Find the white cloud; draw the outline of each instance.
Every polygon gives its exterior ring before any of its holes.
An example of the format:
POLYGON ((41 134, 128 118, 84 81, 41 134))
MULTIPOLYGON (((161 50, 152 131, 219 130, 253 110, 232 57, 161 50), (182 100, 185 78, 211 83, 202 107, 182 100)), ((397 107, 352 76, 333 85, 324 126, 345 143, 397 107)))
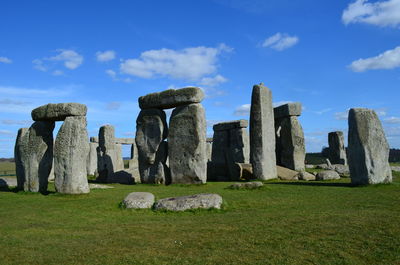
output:
POLYGON ((352 62, 349 66, 352 71, 357 72, 363 72, 368 70, 385 69, 392 69, 398 67, 400 67, 400 46, 399 46, 394 49, 385 51, 384 53, 380 54, 377 56, 364 59, 359 59, 355 61, 352 62))
POLYGON ((0 56, 0 63, 4 63, 8 64, 12 63, 12 60, 6 57, 4 57, 0 56))
MULTIPOLYGON (((33 64, 35 69, 45 72, 52 68, 56 62, 62 62, 67 69, 73 70, 79 67, 83 62, 83 56, 73 50, 60 49, 56 50, 59 53, 55 56, 51 57, 47 57, 40 59, 36 59, 32 61, 33 64)), ((54 75, 54 72, 59 73, 59 70, 55 70, 53 73, 54 75)))
POLYGON ((344 24, 357 23, 363 23, 375 25, 380 26, 395 26, 400 25, 400 0, 395 0, 379 1, 371 3, 366 0, 357 0, 350 4, 343 12, 342 16, 342 20, 344 24))
POLYGON ((100 52, 100 51, 96 53, 96 55, 97 61, 101 62, 105 62, 113 60, 116 58, 116 52, 112 50, 107 50, 109 51, 100 52))
POLYGON ((222 52, 231 52, 233 49, 224 44, 222 44, 215 48, 201 46, 197 47, 186 48, 181 50, 173 50, 164 48, 157 50, 151 50, 141 53, 140 57, 135 59, 128 59, 123 61, 120 65, 120 69, 122 73, 144 78, 165 77, 176 79, 192 81, 199 81, 203 78, 209 75, 216 73, 218 57, 222 52))
POLYGON ((394 124, 400 124, 400 118, 398 117, 387 117, 389 118, 385 118, 384 121, 385 123, 394 124))
POLYGON ((8 130, 4 130, 0 129, 0 135, 13 135, 14 133, 8 130))
POLYGON ((47 71, 47 67, 44 64, 42 60, 38 59, 34 59, 32 62, 34 66, 34 69, 45 72, 47 71))
POLYGON ((228 81, 226 78, 221 75, 217 74, 219 75, 217 75, 213 77, 204 77, 200 80, 199 84, 206 86, 210 86, 213 87, 218 85, 222 83, 224 83, 228 81))
POLYGON ((110 102, 106 104, 106 109, 109 110, 116 110, 120 109, 121 105, 122 105, 121 102, 110 102))
POLYGON ((274 108, 285 104, 292 103, 294 102, 292 101, 280 101, 276 102, 273 102, 273 106, 274 108))
POLYGON ((314 113, 318 115, 321 115, 332 110, 332 108, 325 108, 327 109, 323 109, 318 111, 311 111, 314 113))
POLYGON ((297 44, 299 40, 300 39, 296 36, 289 36, 288 34, 284 33, 279 33, 279 32, 274 35, 268 38, 263 42, 262 47, 269 47, 278 51, 281 51, 289 48, 297 44))
POLYGON ((250 114, 250 112, 251 104, 244 104, 240 106, 239 106, 235 109, 234 114, 236 116, 249 116, 250 114))
MULTIPOLYGON (((9 99, 1 99, 0 101, 0 105, 25 105, 30 104, 30 102, 20 101, 13 100, 9 99)), ((0 86, 0 90, 1 92, 1 88, 0 86)))
POLYGON ((64 75, 64 72, 60 70, 56 70, 52 72, 52 75, 56 76, 60 76, 64 75))
POLYGON ((117 74, 116 73, 116 72, 110 69, 109 69, 105 71, 107 75, 108 75, 112 78, 115 79, 117 74))

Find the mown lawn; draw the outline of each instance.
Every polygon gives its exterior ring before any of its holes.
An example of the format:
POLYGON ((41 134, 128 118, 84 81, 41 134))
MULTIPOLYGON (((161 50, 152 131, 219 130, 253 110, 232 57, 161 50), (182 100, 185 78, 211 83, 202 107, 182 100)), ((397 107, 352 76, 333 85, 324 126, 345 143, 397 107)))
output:
MULTIPOLYGON (((115 189, 93 190, 87 195, 70 196, 53 193, 46 195, 9 191, 0 191, 0 264, 400 264, 400 177, 398 173, 393 184, 362 187, 350 187, 349 179, 321 182, 301 182, 269 181, 259 190, 231 190, 225 188, 231 183, 210 183, 198 186, 186 186, 182 185, 160 186, 139 184, 131 186, 114 184, 115 189), (133 191, 149 191, 159 198, 200 193, 218 193, 224 197, 224 210, 208 210, 179 213, 120 209, 119 204, 126 195, 133 191)), ((49 190, 55 190, 51 182, 49 190)))

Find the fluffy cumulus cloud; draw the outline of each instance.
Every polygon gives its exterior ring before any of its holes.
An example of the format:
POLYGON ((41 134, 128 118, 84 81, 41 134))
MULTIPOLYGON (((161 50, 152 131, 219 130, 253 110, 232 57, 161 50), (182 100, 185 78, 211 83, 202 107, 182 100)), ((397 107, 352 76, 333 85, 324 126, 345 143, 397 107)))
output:
POLYGON ((6 57, 0 56, 0 63, 4 63, 8 64, 12 63, 12 60, 6 57))
POLYGON ((349 66, 352 71, 357 72, 363 72, 368 70, 385 69, 391 69, 395 68, 400 67, 400 46, 399 46, 394 49, 385 51, 384 53, 380 54, 377 56, 364 59, 359 59, 357 60, 352 62, 349 66))
POLYGON ((201 79, 199 83, 204 86, 208 86, 213 87, 223 83, 227 82, 227 79, 221 75, 217 74, 219 75, 217 75, 213 77, 205 77, 201 79))
POLYGON ((232 51, 232 48, 222 44, 217 47, 205 47, 203 46, 187 48, 180 50, 174 50, 165 48, 157 50, 151 50, 143 52, 138 58, 125 60, 121 63, 120 68, 121 73, 127 74, 143 78, 165 77, 182 80, 196 82, 202 82, 214 83, 224 81, 223 76, 209 77, 217 72, 217 64, 219 56, 223 53, 232 51))
POLYGON ((295 45, 299 42, 299 38, 296 36, 291 36, 285 33, 276 33, 276 34, 268 38, 262 43, 262 47, 268 47, 274 49, 278 51, 282 51, 291 47, 295 45))
POLYGON ((96 53, 96 57, 97 61, 101 62, 105 62, 113 60, 116 58, 116 54, 115 51, 111 50, 107 50, 109 51, 100 52, 100 51, 96 53))
POLYGON ((396 26, 400 25, 400 0, 390 0, 384 1, 370 2, 367 0, 357 0, 350 4, 344 11, 342 15, 342 20, 344 24, 357 23, 363 23, 375 25, 380 26, 396 26))
MULTIPOLYGON (((83 56, 73 50, 61 49, 55 50, 58 54, 54 56, 50 57, 46 57, 41 59, 36 59, 32 61, 33 64, 35 69, 45 72, 54 67, 54 64, 57 64, 57 62, 61 62, 67 69, 73 70, 79 67, 83 62, 83 56)), ((61 71, 57 70, 52 73, 57 73, 54 75, 60 75, 61 71)))

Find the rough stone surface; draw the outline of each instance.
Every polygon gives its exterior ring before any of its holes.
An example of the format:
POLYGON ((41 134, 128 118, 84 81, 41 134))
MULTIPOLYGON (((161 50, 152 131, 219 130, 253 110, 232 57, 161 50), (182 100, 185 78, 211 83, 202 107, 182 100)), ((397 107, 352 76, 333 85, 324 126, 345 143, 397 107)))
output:
POLYGON ((305 167, 306 168, 311 169, 315 168, 315 165, 310 164, 306 164, 305 167))
POLYGON ((116 144, 129 145, 134 144, 135 142, 135 138, 115 138, 115 140, 116 144))
POLYGON ((400 166, 391 166, 391 170, 393 171, 400 172, 400 166))
POLYGON ((87 130, 87 124, 86 117, 82 116, 77 116, 75 117, 71 116, 66 118, 57 135, 54 148, 54 157, 55 167, 54 171, 55 175, 55 187, 57 192, 68 194, 76 194, 89 193, 90 191, 87 178, 87 172, 86 168, 87 164, 87 159, 90 147, 89 146, 89 140, 87 130))
POLYGON ((92 189, 110 189, 114 188, 114 187, 106 185, 99 184, 89 183, 89 188, 92 189))
POLYGON ((209 209, 211 208, 220 209, 223 201, 221 196, 217 194, 197 194, 195 195, 185 196, 172 198, 168 198, 162 199, 158 201, 154 204, 154 209, 157 210, 182 211, 193 209, 209 209))
POLYGON ((205 183, 207 179, 207 164, 206 141, 206 128, 205 111, 201 104, 190 104, 188 105, 179 107, 173 110, 170 120, 169 126, 170 125, 168 141, 169 155, 169 162, 171 174, 171 179, 172 183, 192 184, 198 184, 205 183))
POLYGON ((99 146, 98 143, 94 142, 90 142, 89 145, 89 151, 87 163, 87 174, 90 175, 95 175, 97 171, 98 161, 98 150, 99 146))
POLYGON ((350 176, 350 172, 349 167, 348 165, 338 164, 334 164, 331 166, 333 170, 334 170, 340 175, 346 176, 350 176))
POLYGON ((234 129, 243 128, 247 128, 248 126, 248 121, 246 120, 234 120, 236 121, 231 121, 218 123, 214 125, 213 126, 213 130, 216 131, 221 131, 234 129))
POLYGON ((45 105, 41 106, 33 110, 31 114, 33 121, 63 121, 66 117, 73 116, 86 116, 87 110, 86 105, 77 103, 65 103, 51 104, 52 103, 45 105))
POLYGON ((164 141, 165 142, 161 142, 155 157, 155 161, 151 164, 146 161, 148 160, 142 160, 144 156, 139 155, 139 164, 140 180, 142 183, 159 184, 165 184, 167 185, 171 183, 171 181, 168 166, 167 168, 166 163, 168 152, 168 143, 164 141))
POLYGON ((141 109, 147 109, 154 108, 163 109, 167 109, 189 104, 194 103, 199 103, 203 100, 204 96, 203 92, 200 88, 194 87, 186 87, 178 90, 172 89, 161 92, 149 94, 145 96, 139 97, 139 105, 141 109))
POLYGON ((313 174, 309 173, 305 171, 302 171, 298 173, 298 179, 301 180, 311 181, 312 180, 316 180, 316 176, 313 174))
MULTIPOLYGON (((100 126, 99 135, 98 164, 98 171, 99 175, 98 180, 102 182, 106 182, 110 183, 115 182, 119 183, 116 173, 124 170, 124 166, 120 149, 115 142, 115 133, 113 125, 106 125, 101 127, 100 126)), ((129 177, 127 177, 128 183, 129 181, 129 177)), ((123 179, 122 182, 126 182, 123 179)))
POLYGON ((279 179, 284 180, 298 180, 298 174, 299 172, 283 167, 279 166, 276 166, 277 170, 277 172, 279 179))
POLYGON ((212 142, 206 141, 206 149, 207 157, 207 161, 211 161, 212 159, 212 142))
POLYGON ((305 167, 305 142, 303 130, 301 125, 296 116, 289 116, 279 119, 275 119, 276 141, 276 156, 277 164, 290 169, 298 171, 304 171, 305 167))
POLYGON ((250 116, 250 162, 253 166, 253 173, 256 178, 262 180, 273 179, 277 177, 275 146, 274 116, 272 102, 272 94, 270 90, 262 84, 253 86, 250 116))
POLYGON ((348 144, 348 154, 350 173, 352 183, 357 185, 362 184, 367 184, 390 183, 392 180, 392 174, 388 160, 389 158, 389 146, 387 141, 380 121, 377 115, 373 110, 360 108, 353 109, 350 109, 348 123, 349 123, 348 144))
POLYGON ((263 186, 263 183, 261 182, 247 182, 243 183, 235 183, 229 186, 229 188, 234 189, 255 189, 259 188, 263 186))
POLYGON ((279 106, 274 108, 274 115, 275 119, 279 119, 284 117, 295 116, 300 116, 302 111, 302 106, 300 102, 296 102, 294 103, 290 103, 279 106))
POLYGON ((332 164, 340 164, 347 165, 347 161, 346 152, 344 144, 344 136, 342 131, 334 131, 336 132, 331 132, 328 134, 329 152, 329 158, 332 164))
POLYGON ((325 171, 318 172, 316 176, 316 180, 333 180, 340 179, 340 175, 335 171, 331 170, 323 170, 325 171))
POLYGON ((47 192, 48 178, 52 167, 53 159, 53 135, 52 135, 55 124, 54 122, 39 121, 33 123, 29 129, 23 128, 18 131, 14 153, 15 151, 16 172, 18 184, 18 188, 25 191, 38 192, 47 192))
POLYGON ((129 194, 128 194, 123 201, 123 204, 126 208, 131 209, 142 209, 151 208, 153 205, 155 200, 155 196, 151 193, 147 192, 133 192, 129 194))

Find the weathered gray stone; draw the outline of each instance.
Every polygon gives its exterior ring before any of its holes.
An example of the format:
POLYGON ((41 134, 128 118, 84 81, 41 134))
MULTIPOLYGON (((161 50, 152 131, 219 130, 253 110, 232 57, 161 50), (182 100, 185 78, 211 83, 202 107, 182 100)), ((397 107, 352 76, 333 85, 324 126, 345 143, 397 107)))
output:
POLYGON ((243 128, 247 128, 248 126, 248 121, 246 120, 234 120, 236 121, 231 121, 218 123, 214 125, 213 126, 213 130, 216 131, 222 131, 234 129, 243 128))
POLYGON ((86 116, 87 110, 86 105, 77 103, 65 103, 51 104, 52 103, 45 105, 41 106, 33 110, 31 114, 33 121, 63 121, 66 117, 73 116, 86 116))
POLYGON ((54 172, 54 163, 55 165, 54 160, 54 155, 53 158, 52 166, 51 170, 49 174, 48 181, 54 181, 55 177, 54 172))
POLYGON ((55 167, 54 171, 55 175, 55 187, 57 192, 68 194, 76 194, 89 193, 90 191, 87 178, 87 171, 86 169, 89 150, 89 140, 87 130, 87 122, 85 116, 70 116, 72 117, 67 117, 59 130, 55 141, 54 152, 54 157, 55 167))
POLYGON ((159 184, 170 184, 171 181, 168 166, 167 168, 166 163, 168 152, 168 143, 164 141, 160 143, 160 144, 156 154, 154 162, 151 164, 146 161, 144 156, 139 155, 139 165, 140 179, 142 183, 159 184))
POLYGON ((234 189, 255 189, 259 188, 263 186, 263 183, 258 181, 254 182, 250 182, 240 183, 235 183, 229 186, 229 188, 234 189))
POLYGON ((298 173, 298 178, 299 180, 303 180, 307 181, 316 180, 316 176, 313 174, 309 173, 305 171, 302 171, 298 173))
POLYGON ((329 158, 325 159, 327 165, 329 169, 332 169, 333 168, 331 163, 329 159, 327 159, 329 158))
POLYGON ((175 89, 166 90, 161 92, 153 93, 140 97, 139 98, 139 105, 141 109, 152 109, 150 108, 166 109, 173 108, 193 103, 199 103, 203 100, 204 96, 203 92, 200 88, 194 87, 188 87, 180 89, 175 90, 175 89))
POLYGON ((193 209, 209 209, 211 208, 220 209, 223 201, 221 196, 217 194, 197 194, 195 195, 185 196, 172 198, 168 198, 162 199, 158 201, 154 204, 154 209, 157 210, 182 211, 193 209))
POLYGON ((391 170, 393 171, 400 172, 400 166, 391 166, 391 170))
POLYGON ((300 102, 296 102, 294 103, 288 103, 274 108, 274 115, 275 119, 278 119, 291 116, 300 116, 302 111, 302 106, 300 102))
MULTIPOLYGON (((122 158, 121 151, 120 147, 115 143, 115 133, 113 125, 106 125, 101 127, 100 126, 99 135, 98 164, 98 172, 99 174, 98 181, 112 183, 114 182, 119 183, 118 179, 115 175, 116 173, 124 170, 124 166, 122 158)), ((124 179, 122 182, 126 182, 124 179)))
POLYGON ((91 190, 94 189, 110 189, 114 188, 114 187, 106 185, 99 184, 89 183, 89 187, 91 190))
POLYGON ((276 166, 277 170, 277 174, 279 178, 279 179, 284 180, 298 180, 298 174, 299 172, 283 167, 279 166, 276 166))
POLYGON ((250 161, 253 166, 253 173, 256 178, 262 180, 273 179, 277 177, 275 145, 274 114, 272 104, 272 95, 270 90, 262 84, 253 86, 250 116, 250 161))
POLYGON ((328 165, 326 164, 325 164, 319 164, 314 167, 317 169, 327 169, 325 170, 330 169, 332 168, 328 165))
POLYGON ((362 184, 367 184, 390 183, 392 180, 392 174, 388 160, 389 158, 389 146, 387 141, 380 121, 375 111, 369 109, 357 108, 349 110, 349 117, 348 121, 349 125, 348 142, 348 155, 351 179, 352 183, 357 185, 362 184))
POLYGON ((206 146, 207 160, 208 162, 212 160, 212 142, 206 141, 206 146))
POLYGON ((89 151, 87 163, 87 174, 90 175, 95 175, 97 171, 98 161, 98 147, 99 147, 98 143, 94 142, 90 142, 89 145, 89 151))
POLYGON ((238 179, 243 180, 249 180, 254 179, 253 173, 252 164, 248 163, 235 163, 235 165, 237 172, 238 179))
POLYGON ((339 175, 344 176, 350 176, 350 172, 349 167, 348 165, 338 164, 334 164, 330 166, 332 167, 332 169, 336 171, 339 175))
POLYGON ((17 180, 18 179, 14 178, 1 177, 0 180, 0 188, 2 188, 17 187, 18 185, 17 180))
POLYGON ((53 135, 52 135, 55 124, 54 122, 39 121, 33 123, 29 129, 23 128, 18 131, 18 135, 16 140, 15 151, 16 171, 18 184, 18 188, 25 191, 38 192, 47 192, 48 178, 52 167, 53 159, 53 135))
POLYGON ((312 169, 316 167, 315 165, 309 164, 305 164, 305 168, 312 169))
POLYGON ((289 116, 279 119, 275 119, 276 141, 276 156, 277 164, 290 169, 298 171, 304 171, 305 167, 305 143, 303 130, 299 121, 296 116, 289 116))
POLYGON ((328 134, 329 152, 329 158, 332 164, 340 164, 347 165, 347 161, 346 152, 344 144, 344 136, 342 131, 334 131, 336 132, 331 132, 328 134))
POLYGON ((170 125, 168 142, 169 154, 169 161, 171 173, 171 183, 196 184, 205 183, 207 179, 207 171, 206 134, 206 128, 205 111, 201 104, 190 104, 188 105, 179 107, 173 110, 170 120, 169 126, 170 125))
POLYGON ((122 202, 125 207, 129 209, 142 209, 151 208, 153 205, 155 200, 155 196, 151 193, 147 192, 133 192, 129 194, 128 194, 122 202))
POLYGON ((116 144, 129 145, 134 144, 135 142, 135 138, 115 138, 116 144))
POLYGON ((340 178, 339 174, 335 171, 331 170, 326 170, 318 172, 316 176, 316 180, 333 180, 340 179, 340 178))
POLYGON ((139 165, 138 154, 138 150, 136 146, 136 142, 131 145, 131 154, 129 162, 128 172, 131 174, 135 181, 135 183, 140 183, 141 181, 140 176, 139 165))

